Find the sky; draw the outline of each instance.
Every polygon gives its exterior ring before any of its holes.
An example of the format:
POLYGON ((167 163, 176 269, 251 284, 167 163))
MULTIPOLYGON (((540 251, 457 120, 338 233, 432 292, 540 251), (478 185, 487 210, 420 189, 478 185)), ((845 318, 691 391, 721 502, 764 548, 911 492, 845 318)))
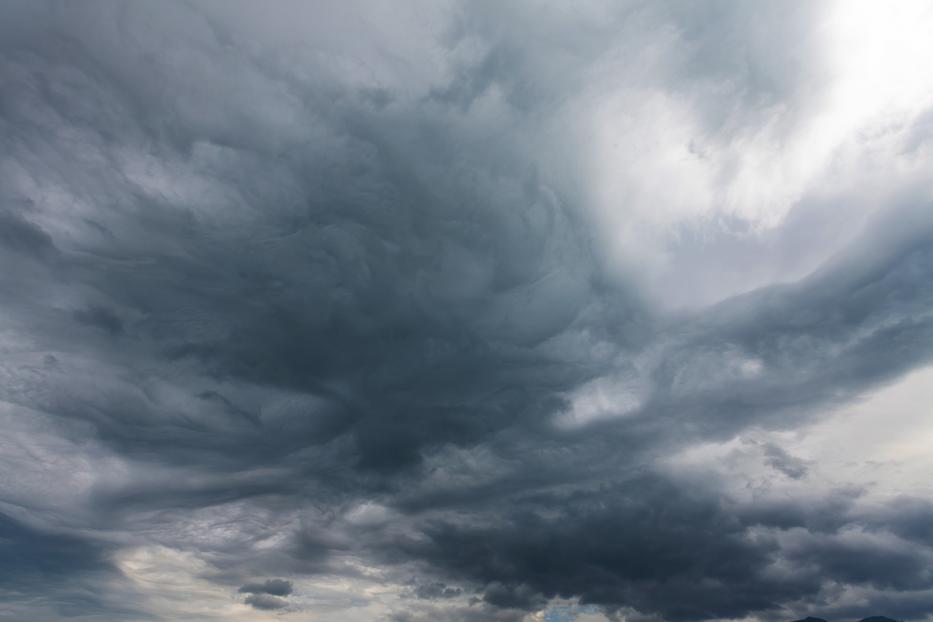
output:
POLYGON ((600 622, 787 621, 812 615, 839 622, 880 614, 903 620, 933 620, 933 160, 933 5, 924 1, 548 1, 516 0, 71 2, 7 0, 0 10, 0 621, 600 622))

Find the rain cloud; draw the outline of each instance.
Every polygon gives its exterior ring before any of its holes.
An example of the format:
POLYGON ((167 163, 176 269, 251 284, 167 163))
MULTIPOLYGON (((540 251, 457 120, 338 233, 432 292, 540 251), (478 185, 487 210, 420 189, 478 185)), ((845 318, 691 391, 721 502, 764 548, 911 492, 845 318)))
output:
POLYGON ((13 2, 0 11, 0 619, 115 620, 580 621, 858 619, 877 613, 910 620, 933 616, 933 497, 922 476, 930 470, 933 339, 933 82, 930 78, 932 11, 925 3, 741 2, 280 2, 13 2))

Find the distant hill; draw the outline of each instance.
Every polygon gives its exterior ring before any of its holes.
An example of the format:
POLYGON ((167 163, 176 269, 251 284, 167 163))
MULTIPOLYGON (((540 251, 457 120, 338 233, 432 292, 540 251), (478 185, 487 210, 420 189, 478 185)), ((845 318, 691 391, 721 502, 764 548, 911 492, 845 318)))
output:
MULTIPOLYGON (((881 616, 873 616, 862 619, 860 622, 898 622, 898 621, 887 617, 881 616)), ((800 620, 794 622, 827 622, 827 620, 821 618, 813 617, 807 617, 800 620)))

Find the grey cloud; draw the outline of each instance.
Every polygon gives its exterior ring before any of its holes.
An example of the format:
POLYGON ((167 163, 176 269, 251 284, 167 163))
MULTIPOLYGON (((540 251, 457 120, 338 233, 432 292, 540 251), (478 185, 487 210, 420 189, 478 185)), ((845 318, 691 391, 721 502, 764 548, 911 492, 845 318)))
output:
POLYGON ((77 616, 104 616, 113 619, 155 619, 137 603, 138 595, 132 587, 122 580, 110 557, 114 547, 95 539, 72 533, 63 533, 26 524, 0 513, 0 593, 3 601, 0 605, 0 617, 7 619, 20 619, 33 613, 58 618, 71 618, 77 616), (120 592, 114 594, 108 589, 102 589, 101 585, 108 585, 120 592))
MULTIPOLYGON (((522 350, 559 332, 573 319, 585 291, 588 266, 564 263, 551 247, 568 247, 559 253, 576 262, 586 253, 573 246, 573 228, 564 228, 560 205, 522 198, 521 180, 488 181, 521 198, 524 213, 513 216, 496 205, 462 214, 457 204, 482 200, 444 198, 444 192, 468 191, 458 178, 443 183, 450 188, 425 188, 418 178, 425 162, 404 163, 397 158, 392 136, 378 135, 366 127, 385 120, 362 117, 324 130, 337 144, 267 163, 244 148, 220 157, 208 155, 205 183, 224 186, 232 197, 262 197, 267 206, 243 220, 244 229, 228 225, 214 244, 202 244, 211 229, 162 197, 150 197, 127 179, 116 178, 106 191, 135 208, 106 207, 93 216, 106 231, 120 232, 115 240, 90 230, 74 270, 113 305, 105 315, 97 305, 76 313, 77 320, 117 332, 116 316, 141 318, 124 328, 148 355, 168 365, 192 364, 211 376, 277 386, 316 398, 315 413, 287 433, 290 439, 317 437, 323 443, 352 429, 360 465, 377 468, 417 464, 419 447, 446 436, 466 440, 498 424, 498 412, 516 413, 519 392, 472 370, 498 367, 500 358, 515 358, 519 369, 542 365, 522 350), (488 394, 487 415, 459 413, 455 403, 472 394, 488 394), (450 420, 434 426, 422 414, 441 398, 450 420), (389 420, 372 414, 376 402, 380 410, 405 412, 389 420), (304 175, 307 166, 333 168, 327 175, 304 175), (328 386, 349 382, 351 395, 341 395, 328 386), (515 236, 531 226, 528 244, 514 244, 515 236), (518 307, 531 303, 536 313, 518 318, 518 307), (166 284, 155 289, 146 273, 166 284)), ((109 141, 98 128, 113 124, 107 107, 75 121, 103 154, 134 147, 150 129, 137 126, 109 141)), ((32 70, 43 73, 42 63, 74 65, 73 87, 94 91, 97 72, 119 60, 100 57, 110 32, 98 42, 86 41, 89 57, 43 60, 32 70)), ((125 430, 110 406, 115 398, 102 396, 109 404, 95 404, 95 421, 114 442, 139 438, 140 429, 125 430)), ((117 84, 98 94, 114 109, 133 108, 142 84, 117 84)), ((166 145, 161 155, 171 166, 188 167, 185 155, 166 145)), ((171 115, 183 133, 202 131, 196 119, 171 115)), ((59 118, 61 102, 41 101, 36 108, 59 118)), ((254 445, 258 451, 281 451, 283 438, 254 445)), ((141 110, 143 120, 162 115, 141 110)), ((138 409, 156 416, 151 403, 138 409)), ((178 446, 169 429, 165 442, 178 446)), ((176 19, 174 8, 160 18, 176 19)), ((308 115, 330 114, 310 107, 308 115)), ((221 395, 209 387, 204 395, 221 395)))
POLYGON ((506 585, 495 581, 484 589, 483 596, 484 601, 497 607, 509 609, 531 610, 538 609, 546 603, 546 599, 537 591, 526 585, 506 585))
POLYGON ((901 542, 875 542, 868 538, 850 540, 844 535, 826 539, 806 548, 798 562, 817 564, 823 576, 832 576, 851 584, 868 584, 875 587, 902 590, 922 589, 929 585, 929 551, 901 542))
POLYGON ((489 524, 471 527, 439 520, 426 527, 432 544, 420 553, 450 572, 489 584, 484 600, 500 606, 532 609, 545 598, 579 596, 584 603, 597 603, 610 608, 626 605, 678 620, 739 617, 755 610, 780 619, 779 608, 802 602, 801 611, 818 607, 828 582, 841 581, 850 585, 890 591, 883 598, 892 599, 890 590, 907 592, 928 586, 927 568, 931 549, 891 537, 889 531, 877 536, 857 531, 866 519, 848 507, 819 506, 803 509, 791 503, 787 509, 806 515, 790 522, 775 519, 783 510, 769 506, 739 510, 653 476, 636 478, 616 488, 512 503, 515 513, 495 516, 489 524), (748 532, 762 524, 760 517, 767 517, 769 534, 749 539, 748 532), (771 574, 766 569, 775 564, 789 564, 795 569, 791 574, 771 574), (535 513, 545 507, 554 515, 546 520, 535 513), (810 534, 804 541, 793 540, 800 534, 810 534), (782 540, 783 536, 792 537, 792 545, 782 540))
POLYGON ((38 259, 46 260, 55 250, 53 240, 45 231, 25 218, 12 211, 0 211, 0 244, 4 249, 20 253, 38 259))
POLYGON ((770 443, 763 446, 763 451, 766 457, 769 465, 791 478, 798 479, 805 477, 808 469, 806 463, 802 460, 791 455, 780 447, 770 443))
POLYGON ((248 583, 239 588, 239 593, 266 594, 281 597, 286 596, 292 593, 293 587, 291 582, 283 579, 268 579, 261 583, 248 583))
POLYGON ((532 507, 498 519, 501 524, 469 528, 440 523, 430 528, 431 548, 423 554, 437 556, 436 561, 474 578, 492 582, 485 596, 487 602, 512 607, 530 606, 537 598, 580 596, 585 603, 622 606, 626 604, 645 611, 658 611, 667 619, 693 619, 711 617, 737 617, 750 610, 767 610, 777 604, 777 599, 801 597, 818 589, 815 577, 800 576, 777 581, 758 574, 776 551, 770 546, 744 541, 744 525, 714 501, 694 498, 655 478, 640 478, 619 487, 551 499, 540 507, 561 508, 557 517, 546 519, 534 515, 532 507))
POLYGON ((32 582, 34 587, 41 590, 45 580, 63 579, 89 571, 104 572, 111 568, 106 559, 106 549, 88 540, 72 536, 44 533, 22 524, 5 515, 0 515, 0 535, 3 545, 2 563, 4 570, 2 577, 4 583, 26 587, 32 582))
POLYGON ((412 591, 413 596, 420 599, 430 600, 447 599, 459 596, 464 592, 461 588, 453 586, 449 586, 444 583, 436 580, 435 582, 423 583, 417 585, 412 591))
POLYGON ((293 583, 283 579, 268 579, 260 583, 248 583, 240 587, 238 593, 248 594, 244 600, 245 603, 257 609, 264 610, 274 610, 287 608, 289 604, 285 597, 293 593, 293 583))
POLYGON ((74 312, 74 316, 77 321, 81 323, 96 327, 112 335, 118 335, 122 333, 124 329, 123 324, 119 317, 106 308, 93 306, 86 309, 80 309, 74 312))
POLYGON ((269 594, 251 594, 245 598, 244 602, 257 609, 264 610, 274 610, 286 608, 288 604, 286 600, 269 594))
MULTIPOLYGON (((827 593, 831 584, 872 593, 870 603, 896 615, 928 613, 929 508, 922 502, 869 516, 854 507, 862 490, 837 486, 812 505, 796 499, 737 504, 710 488, 675 479, 656 464, 699 443, 729 440, 749 429, 791 430, 929 363, 933 352, 933 224, 922 192, 909 187, 815 273, 724 299, 712 307, 662 310, 633 279, 610 268, 593 219, 572 127, 574 95, 597 97, 612 66, 620 84, 673 94, 687 102, 711 135, 729 136, 785 105, 787 132, 811 106, 814 2, 767 7, 628 3, 568 17, 567 9, 479 3, 397 11, 396 22, 363 19, 379 7, 362 4, 326 11, 288 4, 284 20, 244 4, 12 4, 2 8, 0 130, 4 139, 0 192, 0 252, 16 269, 2 271, 0 400, 86 429, 82 502, 54 512, 72 535, 48 535, 9 521, 0 566, 24 594, 70 579, 100 583, 111 551, 158 546, 199 557, 207 577, 235 590, 255 609, 290 610, 291 580, 318 573, 362 581, 359 563, 377 567, 407 590, 392 620, 517 620, 556 597, 672 620, 783 616, 810 607, 855 617, 827 593), (565 429, 554 422, 592 382, 622 383, 635 405, 565 429), (351 518, 361 503, 378 504, 381 519, 364 523, 351 518), (655 59, 654 73, 637 70, 642 55, 655 59)), ((773 443, 760 446, 764 462, 798 484, 814 479, 809 464, 773 443)), ((767 244, 813 247, 802 231, 825 216, 808 203, 767 244)), ((698 241, 693 251, 726 270, 764 246, 748 236, 712 258, 698 241)), ((0 501, 37 515, 47 512, 38 499, 9 498, 0 477, 0 501)), ((91 599, 81 609, 119 620, 110 603, 91 599)))

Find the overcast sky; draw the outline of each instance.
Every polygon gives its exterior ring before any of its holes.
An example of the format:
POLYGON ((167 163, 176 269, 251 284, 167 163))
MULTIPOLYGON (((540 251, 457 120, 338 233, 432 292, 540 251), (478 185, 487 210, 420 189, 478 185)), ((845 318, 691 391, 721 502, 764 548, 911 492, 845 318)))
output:
POLYGON ((55 2, 7 0, 0 13, 0 621, 677 622, 739 619, 782 622, 813 614, 838 622, 878 613, 909 621, 933 618, 933 37, 933 4, 928 2, 558 1, 251 2, 55 2))

